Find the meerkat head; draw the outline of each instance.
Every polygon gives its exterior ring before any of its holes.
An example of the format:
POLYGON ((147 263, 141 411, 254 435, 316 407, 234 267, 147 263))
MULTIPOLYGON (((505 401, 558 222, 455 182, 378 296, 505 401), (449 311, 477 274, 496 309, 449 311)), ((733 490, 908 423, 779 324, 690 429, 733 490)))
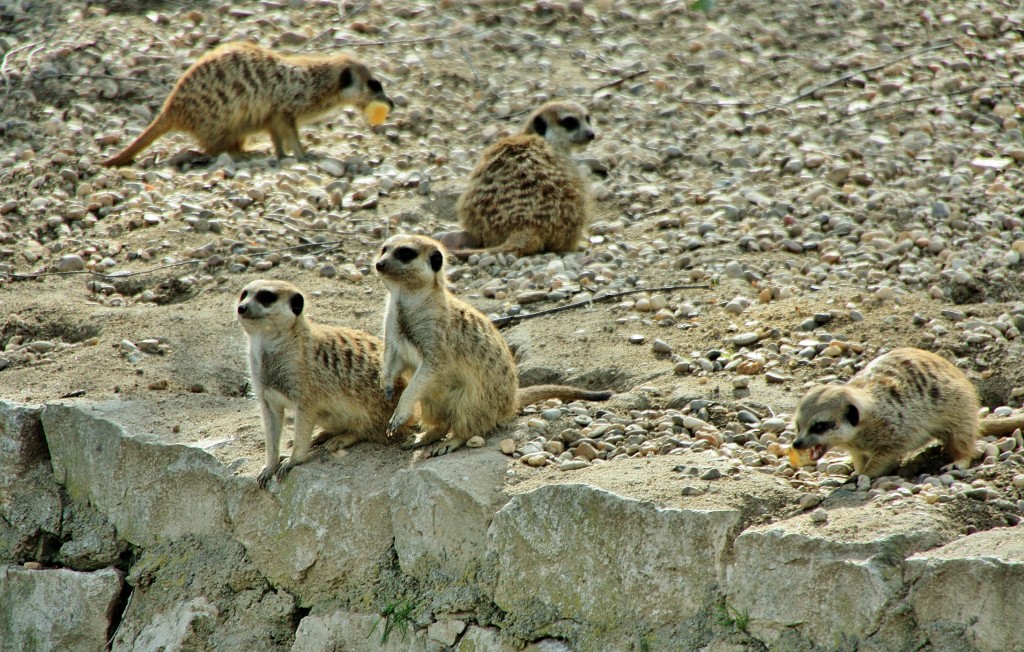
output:
POLYGON ((798 405, 794 419, 794 426, 797 432, 797 437, 793 444, 794 448, 800 450, 809 449, 812 460, 819 460, 831 447, 846 448, 858 431, 860 425, 868 415, 872 406, 872 401, 869 394, 857 388, 848 386, 823 385, 814 387, 807 392, 798 405))
POLYGON ((267 280, 256 280, 245 286, 239 298, 236 311, 238 321, 247 334, 254 335, 288 331, 302 316, 304 308, 304 297, 298 288, 286 282, 267 280))
POLYGON ((394 108, 394 103, 384 92, 382 83, 374 77, 365 65, 344 55, 340 55, 332 60, 333 72, 338 85, 337 103, 355 106, 363 110, 372 102, 379 102, 387 105, 388 109, 394 108))
POLYGON ((596 137, 591 124, 591 117, 585 108, 575 103, 567 102, 548 102, 531 113, 522 130, 522 134, 534 134, 543 138, 558 150, 567 152, 577 147, 586 145, 596 137))
POLYGON ((424 236, 412 235, 396 235, 388 239, 383 245, 375 266, 389 290, 398 288, 415 289, 437 287, 446 289, 445 266, 446 250, 440 242, 424 236))

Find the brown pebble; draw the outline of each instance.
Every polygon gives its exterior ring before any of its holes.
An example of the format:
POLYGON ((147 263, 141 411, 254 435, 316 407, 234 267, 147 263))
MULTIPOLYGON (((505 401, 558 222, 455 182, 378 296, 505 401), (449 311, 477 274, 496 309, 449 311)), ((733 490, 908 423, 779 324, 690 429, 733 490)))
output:
POLYGON ((161 379, 152 382, 147 385, 147 388, 151 390, 166 390, 169 386, 169 381, 165 379, 161 379))

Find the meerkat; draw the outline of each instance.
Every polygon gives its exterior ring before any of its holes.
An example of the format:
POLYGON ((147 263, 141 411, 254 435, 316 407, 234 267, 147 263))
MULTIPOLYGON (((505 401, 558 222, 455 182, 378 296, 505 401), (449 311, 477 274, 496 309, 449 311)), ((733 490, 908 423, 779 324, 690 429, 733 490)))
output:
POLYGON ((590 215, 590 193, 570 155, 574 148, 585 146, 595 138, 589 113, 580 105, 568 102, 548 102, 532 112, 519 133, 501 139, 486 149, 469 179, 468 186, 458 199, 456 210, 462 230, 447 234, 442 239, 456 256, 463 257, 483 251, 511 253, 520 256, 543 252, 565 252, 575 250, 590 215))
MULTIPOLYGON (((405 377, 394 378, 394 390, 387 399, 379 389, 383 344, 380 338, 362 331, 316 324, 305 318, 305 298, 296 286, 283 281, 255 280, 244 287, 237 305, 237 319, 248 337, 251 381, 264 420, 266 443, 266 465, 258 477, 258 484, 264 488, 274 474, 280 479, 293 467, 307 460, 312 446, 323 444, 327 450, 338 450, 362 441, 388 442, 387 426, 405 386, 405 377), (294 450, 286 463, 280 464, 280 443, 286 409, 295 415, 294 450), (323 429, 315 441, 311 441, 312 430, 318 425, 323 429)), ((397 424, 394 432, 404 429, 405 424, 397 424)))
POLYGON ((424 447, 449 437, 430 452, 434 456, 446 454, 459 448, 474 436, 485 436, 499 424, 513 417, 526 405, 550 398, 598 401, 611 398, 610 391, 590 391, 570 386, 543 385, 520 388, 513 358, 504 340, 493 324, 479 311, 452 295, 446 286, 445 249, 441 243, 423 236, 397 235, 385 241, 375 266, 389 292, 384 322, 384 357, 382 365, 381 385, 387 400, 394 396, 398 382, 413 372, 388 426, 389 436, 411 419, 418 403, 425 434, 408 438, 402 446, 407 449, 424 447))
POLYGON ((933 438, 938 440, 957 468, 966 469, 977 455, 976 442, 979 435, 1005 435, 1024 427, 1024 415, 980 420, 978 416, 979 402, 975 388, 964 373, 944 358, 928 351, 911 348, 897 348, 875 359, 843 386, 825 385, 812 388, 800 401, 793 421, 798 435, 792 446, 798 450, 808 450, 812 460, 818 460, 832 447, 849 451, 855 473, 875 477, 892 472, 904 455, 925 445, 933 438))
POLYGON ((119 153, 103 162, 107 166, 126 165, 155 140, 171 131, 189 132, 197 139, 204 153, 212 157, 224 152, 243 156, 246 136, 259 131, 269 131, 276 156, 283 159, 288 149, 301 160, 307 157, 298 134, 297 124, 311 121, 343 105, 355 106, 371 114, 367 107, 373 103, 382 103, 391 109, 393 103, 384 92, 381 82, 373 77, 366 66, 347 55, 321 56, 284 55, 248 42, 236 42, 223 45, 202 56, 182 74, 166 100, 160 113, 135 141, 119 153))

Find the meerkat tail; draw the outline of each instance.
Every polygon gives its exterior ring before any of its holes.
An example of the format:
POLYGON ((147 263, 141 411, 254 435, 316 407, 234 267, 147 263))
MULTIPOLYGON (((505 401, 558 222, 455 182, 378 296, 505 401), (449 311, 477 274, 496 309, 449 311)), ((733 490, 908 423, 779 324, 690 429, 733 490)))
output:
POLYGON ((1006 436, 1011 434, 1018 429, 1024 429, 1024 415, 1009 416, 1011 417, 981 419, 979 423, 982 436, 1006 436))
POLYGON ((156 140, 173 129, 174 125, 166 113, 161 113, 133 142, 118 154, 102 162, 103 166, 112 167, 127 165, 132 162, 137 154, 146 148, 156 140))
POLYGON ((538 385, 527 387, 519 388, 516 395, 517 402, 519 409, 531 404, 547 399, 556 398, 564 401, 575 400, 598 401, 605 401, 613 396, 613 392, 608 390, 600 391, 592 391, 565 385, 538 385))

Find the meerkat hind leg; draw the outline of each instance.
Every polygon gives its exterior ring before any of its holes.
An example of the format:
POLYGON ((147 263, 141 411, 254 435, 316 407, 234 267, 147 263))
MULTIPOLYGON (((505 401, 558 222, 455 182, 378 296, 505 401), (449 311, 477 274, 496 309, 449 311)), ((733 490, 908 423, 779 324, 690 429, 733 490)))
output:
POLYGON ((363 437, 353 434, 338 434, 321 432, 314 439, 311 444, 311 448, 323 450, 328 453, 333 453, 340 450, 346 449, 365 440, 363 437))
POLYGON ((442 442, 431 451, 431 456, 434 457, 445 455, 458 449, 463 447, 468 439, 454 435, 442 442))
POLYGON ((412 450, 422 448, 441 440, 448 433, 449 429, 447 424, 431 426, 426 432, 420 435, 412 434, 401 444, 401 448, 405 450, 412 450))

